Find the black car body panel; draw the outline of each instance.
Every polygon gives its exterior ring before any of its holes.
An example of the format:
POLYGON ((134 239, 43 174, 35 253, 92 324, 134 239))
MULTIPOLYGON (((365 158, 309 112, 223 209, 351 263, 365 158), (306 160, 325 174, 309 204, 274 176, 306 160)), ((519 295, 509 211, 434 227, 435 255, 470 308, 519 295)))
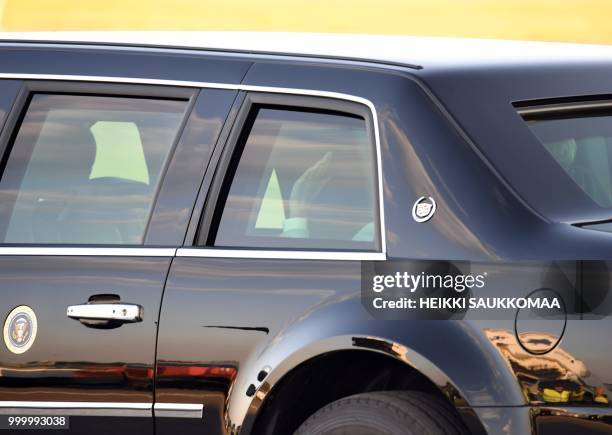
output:
MULTIPOLYGON (((3 303, 10 307, 25 305, 32 307, 38 315, 40 327, 37 335, 38 346, 26 355, 12 355, 7 350, 3 352, 0 388, 3 402, 108 402, 109 396, 121 403, 153 403, 153 380, 156 326, 163 285, 171 258, 164 258, 31 256, 2 256, 1 261, 3 288, 3 303), (65 316, 67 306, 85 303, 92 295, 116 292, 124 302, 138 301, 145 313, 145 322, 113 329, 93 329, 65 316)), ((118 433, 129 433, 136 428, 145 433, 152 433, 152 423, 148 417, 115 414, 115 418, 128 420, 114 429, 118 433)), ((71 430, 78 433, 93 424, 89 417, 78 413, 72 419, 71 430)), ((69 415, 71 410, 64 410, 62 415, 69 415)), ((133 410, 136 414, 148 411, 133 410)))
MULTIPOLYGON (((612 349, 606 344, 611 316, 593 320, 569 318, 558 348, 545 355, 532 355, 516 343, 515 320, 413 321, 381 321, 370 318, 361 305, 361 264, 376 253, 388 260, 431 260, 489 262, 539 260, 573 260, 574 284, 582 296, 590 290, 581 284, 582 260, 610 260, 612 234, 579 228, 571 223, 610 219, 603 209, 593 208, 566 179, 564 203, 550 196, 550 180, 564 180, 558 167, 541 165, 543 150, 512 103, 571 96, 610 95, 610 63, 555 65, 419 69, 361 61, 127 46, 8 43, 0 46, 0 114, 9 112, 6 127, 19 123, 27 81, 62 81, 67 89, 91 81, 111 86, 131 85, 190 89, 189 104, 155 200, 142 247, 126 246, 124 255, 112 256, 112 247, 95 246, 87 256, 76 247, 39 247, 14 255, 8 245, 0 258, 2 318, 17 305, 28 305, 40 314, 38 344, 25 358, 0 347, 0 405, 4 414, 21 409, 18 402, 110 402, 143 404, 138 416, 117 412, 99 413, 99 425, 124 433, 287 433, 328 400, 357 392, 414 387, 447 397, 474 433, 549 433, 561 423, 574 430, 612 431, 610 404, 582 406, 538 402, 525 393, 525 378, 537 383, 557 368, 560 379, 568 369, 566 357, 579 364, 585 385, 612 393, 612 349), (305 257, 268 257, 260 250, 216 248, 200 235, 208 232, 216 206, 214 190, 224 151, 234 146, 232 132, 241 128, 239 112, 252 93, 301 95, 332 100, 353 97, 352 103, 374 108, 380 140, 384 247, 361 258, 305 257), (66 317, 66 306, 85 302, 94 294, 113 294, 144 307, 144 322, 111 329, 94 329, 66 317), (411 219, 413 203, 422 195, 436 197, 438 211, 426 226, 411 219), (52 248, 75 249, 55 255, 52 248), (351 364, 360 369, 358 376, 350 372, 351 364), (335 378, 342 387, 332 392, 335 378), (329 386, 329 392, 318 392, 321 385, 329 386), (329 379, 320 368, 329 367, 329 379), (136 248, 143 256, 129 254, 136 248)), ((58 405, 60 414, 73 415, 72 429, 76 434, 95 418, 58 405)), ((7 143, 14 133, 5 128, 2 134, 7 143)))

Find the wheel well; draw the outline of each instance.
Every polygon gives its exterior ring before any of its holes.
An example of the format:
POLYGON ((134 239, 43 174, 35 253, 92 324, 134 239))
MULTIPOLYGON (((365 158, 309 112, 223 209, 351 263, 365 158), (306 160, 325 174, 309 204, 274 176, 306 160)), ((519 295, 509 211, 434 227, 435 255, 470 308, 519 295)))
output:
POLYGON ((319 409, 335 400, 355 394, 373 391, 414 390, 425 392, 447 399, 437 386, 423 375, 403 362, 396 359, 377 352, 358 350, 344 350, 329 353, 310 359, 292 370, 273 388, 259 411, 255 420, 252 433, 258 435, 291 434, 311 415, 319 409))

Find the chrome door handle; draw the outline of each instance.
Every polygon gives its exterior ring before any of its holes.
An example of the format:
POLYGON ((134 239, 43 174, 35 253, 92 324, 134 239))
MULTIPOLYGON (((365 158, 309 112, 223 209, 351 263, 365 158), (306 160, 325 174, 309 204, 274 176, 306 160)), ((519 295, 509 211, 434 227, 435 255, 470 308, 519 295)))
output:
POLYGON ((92 320, 111 321, 123 323, 130 323, 142 321, 143 315, 143 309, 140 305, 117 303, 91 303, 89 304, 75 305, 67 307, 67 316, 74 319, 81 320, 92 320))

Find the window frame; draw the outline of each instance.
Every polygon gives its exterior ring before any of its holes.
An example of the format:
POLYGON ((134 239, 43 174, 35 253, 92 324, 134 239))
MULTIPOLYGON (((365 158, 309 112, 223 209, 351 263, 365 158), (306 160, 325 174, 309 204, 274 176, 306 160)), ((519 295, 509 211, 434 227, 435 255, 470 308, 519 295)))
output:
POLYGON ((321 252, 384 253, 384 237, 381 213, 381 195, 380 152, 376 136, 375 122, 371 108, 358 102, 329 97, 253 91, 249 91, 245 94, 243 103, 238 112, 223 148, 214 164, 215 169, 210 186, 205 199, 194 242, 194 247, 232 251, 248 250, 257 251, 321 252), (375 231, 374 249, 370 250, 359 249, 307 248, 270 248, 253 246, 235 247, 219 247, 214 244, 220 221, 236 171, 259 107, 273 108, 279 110, 285 109, 297 111, 325 112, 362 118, 365 123, 368 140, 372 153, 373 186, 374 198, 373 204, 375 231))
MULTIPOLYGON (((548 154, 544 144, 532 129, 529 123, 544 121, 570 119, 585 117, 612 116, 612 95, 584 95, 580 96, 560 97, 514 101, 510 104, 520 118, 524 126, 542 151, 548 154)), ((562 183, 557 186, 559 190, 565 192, 564 201, 573 204, 573 209, 584 210, 592 210, 605 211, 610 209, 600 205, 573 180, 571 176, 551 157, 548 164, 556 174, 555 179, 556 183, 562 183)), ((582 218, 567 220, 570 224, 580 227, 610 221, 607 217, 601 218, 582 218)))
MULTIPOLYGON (((68 80, 24 80, 6 120, 0 136, 0 179, 4 176, 4 172, 23 121, 28 111, 32 97, 36 94, 63 95, 100 97, 130 98, 184 100, 185 106, 183 117, 180 121, 171 145, 162 165, 145 226, 142 243, 137 245, 115 244, 107 244, 99 245, 91 243, 86 243, 77 245, 67 244, 25 243, 0 243, 0 247, 20 246, 43 247, 102 247, 111 249, 125 247, 146 247, 150 224, 169 165, 180 141, 182 133, 200 91, 199 87, 167 86, 132 83, 116 83, 100 81, 74 81, 68 80)), ((0 225, 8 225, 7 222, 0 225)))

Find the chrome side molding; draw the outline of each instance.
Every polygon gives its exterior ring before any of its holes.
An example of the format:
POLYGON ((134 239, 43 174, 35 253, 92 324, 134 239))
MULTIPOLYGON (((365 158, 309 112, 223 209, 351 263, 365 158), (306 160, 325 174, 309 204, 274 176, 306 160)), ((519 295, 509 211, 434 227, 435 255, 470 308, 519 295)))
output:
POLYGON ((203 418, 203 413, 204 405, 200 404, 165 403, 158 403, 160 402, 154 404, 154 416, 157 417, 191 418, 203 418))
POLYGON ((105 402, 58 402, 36 401, 0 401, 0 415, 48 415, 75 416, 130 417, 152 417, 152 403, 105 402))
POLYGON ((203 418, 204 404, 162 403, 156 403, 153 407, 152 403, 130 402, 71 402, 49 401, 0 401, 0 415, 52 415, 75 416, 90 416, 113 417, 119 416, 134 417, 148 417, 203 418))

